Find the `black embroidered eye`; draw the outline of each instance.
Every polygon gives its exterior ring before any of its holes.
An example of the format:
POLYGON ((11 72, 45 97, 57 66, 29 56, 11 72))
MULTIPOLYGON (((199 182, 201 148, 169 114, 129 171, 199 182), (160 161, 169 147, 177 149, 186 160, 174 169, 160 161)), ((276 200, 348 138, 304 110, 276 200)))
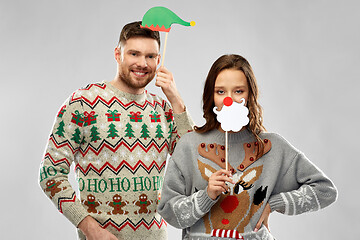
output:
POLYGON ((240 185, 243 189, 244 190, 248 190, 252 188, 253 186, 254 185, 245 182, 241 180, 242 181, 238 181, 240 182, 236 183, 234 190, 234 193, 237 194, 239 194, 241 189, 240 190, 240 185))
POLYGON ((254 185, 250 184, 244 182, 242 185, 244 190, 248 190, 252 188, 253 186, 254 185))
POLYGON ((234 190, 235 195, 236 194, 239 194, 239 183, 236 183, 234 190))

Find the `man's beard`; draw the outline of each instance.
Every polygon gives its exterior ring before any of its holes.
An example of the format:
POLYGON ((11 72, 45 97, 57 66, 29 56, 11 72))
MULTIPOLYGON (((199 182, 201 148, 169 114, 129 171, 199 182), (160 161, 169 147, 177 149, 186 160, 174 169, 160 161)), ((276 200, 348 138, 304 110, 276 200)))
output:
POLYGON ((131 76, 131 70, 130 70, 125 73, 127 74, 123 73, 126 71, 123 71, 119 73, 119 77, 129 88, 134 89, 139 89, 144 88, 149 84, 147 83, 151 82, 155 75, 155 73, 151 74, 153 75, 148 75, 148 78, 144 79, 141 81, 134 79, 131 76))

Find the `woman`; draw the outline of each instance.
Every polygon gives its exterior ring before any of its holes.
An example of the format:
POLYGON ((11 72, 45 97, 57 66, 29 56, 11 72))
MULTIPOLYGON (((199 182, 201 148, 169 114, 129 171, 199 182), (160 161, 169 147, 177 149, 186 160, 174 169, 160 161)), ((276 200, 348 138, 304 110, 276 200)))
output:
MULTIPOLYGON (((268 219, 270 212, 275 211, 289 215, 295 215, 324 208, 335 201, 337 196, 337 191, 331 180, 299 151, 278 134, 272 133, 266 133, 262 123, 262 111, 258 101, 258 87, 251 67, 247 60, 238 55, 224 55, 215 61, 210 70, 205 83, 203 98, 203 109, 206 122, 204 126, 195 128, 195 131, 183 136, 177 146, 169 163, 163 185, 162 196, 158 209, 160 213, 168 223, 183 230, 183 239, 274 239, 268 230, 268 219), (228 139, 228 167, 225 162, 225 134, 221 124, 217 120, 215 112, 219 114, 230 105, 233 100, 235 105, 240 104, 247 106, 249 122, 239 132, 230 132, 228 139), (231 98, 230 104, 223 102, 227 102, 231 98)), ((234 110, 234 116, 228 115, 228 119, 236 122, 239 115, 234 110)))

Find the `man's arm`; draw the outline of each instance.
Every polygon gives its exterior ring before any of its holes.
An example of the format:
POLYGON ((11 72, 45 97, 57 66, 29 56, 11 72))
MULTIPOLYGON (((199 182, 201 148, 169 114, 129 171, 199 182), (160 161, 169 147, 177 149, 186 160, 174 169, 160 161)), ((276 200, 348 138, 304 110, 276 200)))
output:
MULTIPOLYGON (((92 218, 76 196, 74 190, 71 186, 68 180, 68 175, 71 165, 75 159, 75 154, 78 152, 83 140, 83 132, 82 127, 84 118, 82 106, 80 102, 72 102, 70 97, 61 108, 58 113, 55 120, 46 149, 44 158, 41 164, 39 182, 41 187, 53 203, 57 206, 58 210, 83 232, 87 240, 117 240, 115 236, 100 226, 96 220, 92 218)), ((75 92, 73 96, 77 96, 78 92, 75 92)))
POLYGON ((174 79, 172 73, 163 66, 158 69, 157 74, 156 81, 155 85, 162 88, 162 90, 166 96, 172 107, 174 115, 174 121, 171 142, 170 154, 172 153, 177 142, 180 137, 184 134, 193 130, 194 123, 186 108, 182 99, 176 87, 174 79))
POLYGON ((172 74, 169 70, 162 66, 157 70, 157 75, 155 85, 161 88, 170 103, 175 114, 179 114, 185 112, 185 105, 176 87, 176 85, 172 74))
POLYGON ((68 180, 68 176, 71 164, 74 162, 75 154, 80 146, 82 135, 81 127, 78 125, 81 121, 82 108, 79 102, 73 103, 68 99, 57 114, 49 139, 45 152, 45 154, 40 166, 39 184, 45 193, 61 213, 71 221, 76 227, 88 214, 75 194, 75 192, 68 180))

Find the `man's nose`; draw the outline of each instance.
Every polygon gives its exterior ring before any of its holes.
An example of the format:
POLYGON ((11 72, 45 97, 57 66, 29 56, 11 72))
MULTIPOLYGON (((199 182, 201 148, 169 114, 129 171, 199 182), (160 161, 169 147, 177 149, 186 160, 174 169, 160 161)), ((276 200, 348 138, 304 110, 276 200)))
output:
POLYGON ((147 62, 145 57, 140 57, 138 60, 137 65, 141 67, 147 67, 147 65, 148 67, 147 62))

